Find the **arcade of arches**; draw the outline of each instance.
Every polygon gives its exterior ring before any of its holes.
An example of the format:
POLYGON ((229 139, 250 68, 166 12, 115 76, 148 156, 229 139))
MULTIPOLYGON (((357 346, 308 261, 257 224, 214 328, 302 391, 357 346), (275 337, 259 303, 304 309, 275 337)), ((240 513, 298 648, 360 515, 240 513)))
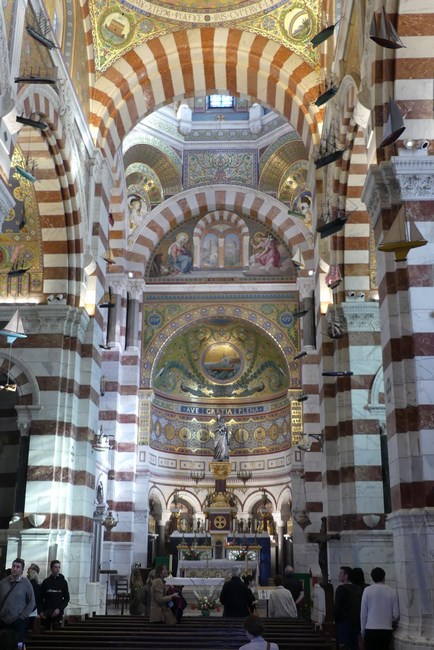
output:
POLYGON ((126 575, 135 563, 145 566, 170 549, 176 529, 203 530, 216 487, 222 484, 236 530, 256 532, 269 544, 271 573, 291 560, 298 571, 320 575, 316 537, 325 516, 329 533, 341 535, 328 543, 328 571, 335 586, 340 564, 385 568, 388 582, 397 587, 402 611, 395 648, 434 648, 434 551, 434 130, 433 97, 434 8, 425 0, 228 0, 212 2, 161 0, 79 0, 3 0, 0 12, 0 546, 2 567, 18 555, 43 567, 55 556, 61 560, 78 612, 85 609, 85 586, 104 564, 126 575), (371 24, 384 6, 405 47, 389 50, 369 38, 371 24), (223 482, 212 474, 219 414, 229 432, 229 474, 223 482), (377 249, 385 236, 392 240, 401 218, 413 229, 407 260, 377 249), (395 111, 404 128, 390 145, 382 146, 395 111), (310 40, 325 26, 339 21, 331 36, 314 48, 310 40), (26 336, 6 336, 5 327, 16 313, 26 336), (103 526, 110 512, 115 527, 103 526))

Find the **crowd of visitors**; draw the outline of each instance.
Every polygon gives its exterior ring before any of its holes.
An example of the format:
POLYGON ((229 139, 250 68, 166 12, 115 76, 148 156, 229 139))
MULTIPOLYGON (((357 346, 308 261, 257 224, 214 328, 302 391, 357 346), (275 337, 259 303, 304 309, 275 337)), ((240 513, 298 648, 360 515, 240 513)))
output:
MULTIPOLYGON (((338 578, 340 583, 335 592, 333 614, 335 625, 337 647, 342 650, 388 650, 399 618, 399 605, 396 591, 385 584, 385 571, 377 566, 371 571, 372 585, 365 583, 363 569, 340 566, 338 578)), ((46 631, 60 627, 63 616, 70 599, 67 581, 60 571, 61 566, 58 560, 50 562, 50 576, 39 582, 40 567, 34 563, 29 566, 26 578, 24 574, 25 561, 16 557, 8 573, 0 582, 0 647, 5 650, 24 647, 28 628, 38 630, 43 627, 46 631)), ((150 572, 145 584, 139 567, 132 570, 130 582, 130 615, 146 616, 150 622, 171 625, 181 622, 183 613, 187 603, 182 593, 182 587, 166 585, 167 567, 160 565, 150 572)), ((279 650, 276 644, 265 641, 263 637, 264 629, 262 621, 255 613, 257 602, 253 575, 240 576, 240 570, 236 566, 222 588, 219 599, 223 609, 223 617, 244 618, 244 629, 249 642, 239 650, 279 650)), ((287 565, 283 575, 275 575, 274 580, 274 589, 269 590, 267 614, 271 618, 297 618, 305 596, 302 581, 295 577, 293 567, 287 565)))
POLYGON ((366 650, 388 650, 392 640, 392 635, 399 618, 399 606, 397 592, 385 583, 385 571, 378 566, 371 571, 372 585, 366 585, 363 570, 358 567, 353 569, 347 566, 341 566, 339 572, 339 579, 340 585, 336 588, 334 606, 334 618, 336 629, 336 637, 338 648, 342 650, 358 650, 362 647, 366 650))
POLYGON ((12 563, 10 571, 0 582, 0 647, 5 649, 10 648, 23 648, 24 646, 29 626, 36 627, 35 621, 42 622, 45 629, 49 630, 60 626, 64 611, 69 601, 68 583, 60 571, 60 564, 59 560, 53 560, 50 565, 50 575, 39 585, 39 566, 31 563, 26 578, 23 574, 25 565, 24 559, 16 558, 12 563))

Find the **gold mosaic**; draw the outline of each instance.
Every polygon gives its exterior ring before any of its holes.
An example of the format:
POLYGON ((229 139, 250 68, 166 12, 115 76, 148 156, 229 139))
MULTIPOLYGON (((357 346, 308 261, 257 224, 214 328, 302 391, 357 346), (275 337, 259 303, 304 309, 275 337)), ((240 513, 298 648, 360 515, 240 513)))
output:
POLYGON ((116 0, 107 3, 101 0, 93 0, 90 4, 90 14, 95 56, 95 67, 97 72, 101 73, 127 52, 152 39, 174 32, 211 25, 217 27, 222 26, 234 28, 262 35, 289 48, 314 67, 318 64, 318 51, 313 49, 309 41, 320 29, 320 0, 296 0, 292 3, 285 0, 258 0, 254 2, 242 0, 203 0, 196 2, 189 2, 185 0, 165 0, 150 2, 146 0, 116 0))

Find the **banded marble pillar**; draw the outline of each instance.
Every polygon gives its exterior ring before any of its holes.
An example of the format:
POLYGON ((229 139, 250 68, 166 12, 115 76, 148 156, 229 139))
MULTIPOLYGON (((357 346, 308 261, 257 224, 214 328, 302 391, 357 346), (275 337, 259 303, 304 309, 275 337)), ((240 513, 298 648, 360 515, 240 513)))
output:
POLYGON ((388 517, 388 526, 393 532, 397 583, 401 612, 401 618, 395 641, 396 650, 413 647, 434 648, 433 604, 434 600, 434 575, 432 557, 434 533, 434 374, 433 366, 434 346, 434 322, 433 318, 434 292, 433 264, 434 250, 434 157, 401 150, 400 155, 370 168, 363 197, 373 220, 376 242, 390 228, 400 205, 404 200, 407 218, 415 223, 428 244, 410 251, 406 262, 396 263, 393 253, 377 253, 380 303, 381 339, 383 355, 385 402, 391 491, 392 512, 388 517))

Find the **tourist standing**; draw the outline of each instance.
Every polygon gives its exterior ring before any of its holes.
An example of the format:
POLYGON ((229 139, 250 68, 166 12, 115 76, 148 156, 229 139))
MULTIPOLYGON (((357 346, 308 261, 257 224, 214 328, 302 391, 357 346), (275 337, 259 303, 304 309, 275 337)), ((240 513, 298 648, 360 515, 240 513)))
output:
POLYGON ((304 590, 302 584, 300 580, 294 577, 294 569, 291 565, 287 565, 284 570, 283 584, 284 588, 290 591, 298 610, 304 598, 304 590))
POLYGON ((256 600, 254 592, 255 587, 255 583, 253 575, 250 574, 243 576, 243 581, 246 586, 248 590, 248 607, 251 614, 255 614, 256 604, 256 600))
POLYGON ((134 568, 131 575, 130 586, 130 608, 129 606, 130 615, 134 615, 139 616, 144 615, 145 609, 145 599, 146 595, 145 586, 142 579, 140 568, 134 568))
POLYGON ((283 586, 283 577, 277 574, 274 578, 275 589, 270 592, 268 607, 268 613, 270 618, 297 618, 298 614, 296 606, 291 592, 283 586))
POLYGON ((396 591, 389 586, 385 584, 385 572, 381 567, 376 567, 371 571, 371 576, 374 583, 364 589, 362 597, 361 610, 361 633, 365 643, 365 650, 388 650, 392 639, 392 635, 399 618, 399 606, 398 597, 396 591))
POLYGON ((239 576, 240 572, 239 568, 232 568, 232 578, 224 584, 219 597, 220 603, 224 606, 223 617, 245 617, 249 615, 249 590, 239 576))
POLYGON ((11 575, 0 581, 0 630, 10 630, 15 638, 15 642, 18 647, 22 647, 26 638, 28 623, 28 618, 30 614, 35 608, 35 599, 32 586, 27 578, 22 575, 25 564, 21 558, 17 558, 12 562, 11 575))
POLYGON ((339 582, 341 583, 337 588, 335 594, 334 613, 334 617, 336 628, 336 638, 338 647, 347 650, 358 650, 358 637, 357 620, 360 609, 361 588, 357 585, 350 583, 351 566, 341 566, 339 572, 339 582))
POLYGON ((159 623, 163 622, 169 625, 174 625, 177 621, 173 611, 174 603, 179 597, 177 593, 168 595, 166 593, 164 580, 167 576, 167 569, 165 565, 158 565, 155 570, 155 577, 152 583, 151 593, 150 623, 159 623))
POLYGON ((64 611, 69 602, 70 598, 68 584, 63 574, 60 573, 61 564, 59 560, 53 560, 50 564, 51 575, 42 582, 40 596, 41 600, 40 607, 40 618, 46 630, 55 629, 59 628, 64 614, 64 611))
POLYGON ((40 598, 41 586, 39 582, 39 575, 40 569, 38 565, 32 563, 29 567, 27 571, 27 577, 31 584, 33 589, 35 600, 35 608, 29 616, 29 629, 32 630, 37 631, 41 621, 37 619, 40 606, 40 598))

